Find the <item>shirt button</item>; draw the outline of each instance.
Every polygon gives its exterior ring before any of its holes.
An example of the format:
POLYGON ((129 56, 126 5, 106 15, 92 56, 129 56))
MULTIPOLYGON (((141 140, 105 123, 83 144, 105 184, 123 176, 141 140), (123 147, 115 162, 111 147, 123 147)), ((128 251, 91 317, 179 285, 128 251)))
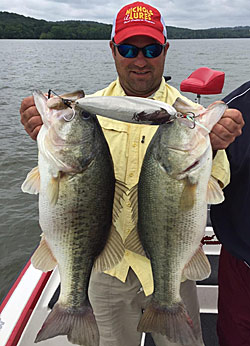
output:
POLYGON ((132 146, 135 147, 137 147, 137 143, 134 142, 132 146))
POLYGON ((127 204, 128 207, 131 207, 131 203, 129 201, 127 204))
POLYGON ((129 176, 132 177, 135 175, 132 173, 130 173, 129 176))

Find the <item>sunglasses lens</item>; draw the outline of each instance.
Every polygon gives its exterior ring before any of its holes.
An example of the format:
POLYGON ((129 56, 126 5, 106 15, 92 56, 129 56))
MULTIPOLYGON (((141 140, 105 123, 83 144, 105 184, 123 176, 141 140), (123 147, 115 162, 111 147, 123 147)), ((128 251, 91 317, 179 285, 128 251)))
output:
POLYGON ((138 54, 141 49, 145 58, 154 58, 158 57, 161 53, 163 48, 163 45, 159 44, 154 44, 146 46, 142 48, 139 48, 133 45, 123 44, 119 44, 121 45, 117 45, 118 50, 121 56, 125 57, 126 58, 135 58, 138 54))
POLYGON ((161 54, 163 47, 162 45, 158 44, 152 44, 154 45, 150 45, 143 48, 143 53, 146 58, 153 58, 157 57, 161 54))
POLYGON ((125 57, 126 58, 133 58, 137 56, 138 54, 138 50, 139 52, 138 48, 132 45, 131 45, 122 44, 118 46, 118 50, 121 56, 125 57))

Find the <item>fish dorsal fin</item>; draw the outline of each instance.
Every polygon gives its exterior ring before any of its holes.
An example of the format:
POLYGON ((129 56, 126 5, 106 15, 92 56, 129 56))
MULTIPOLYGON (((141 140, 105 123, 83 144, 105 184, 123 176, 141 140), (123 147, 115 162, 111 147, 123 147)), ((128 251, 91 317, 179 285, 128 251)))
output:
POLYGON ((48 184, 47 189, 47 195, 49 202, 52 206, 56 205, 57 201, 58 201, 59 193, 60 182, 61 176, 61 172, 58 172, 57 176, 52 176, 48 184))
POLYGON ((116 180, 115 187, 114 199, 113 204, 113 222, 115 222, 118 218, 122 208, 122 201, 124 198, 124 194, 126 194, 127 189, 126 184, 118 180, 116 180))
POLYGON ((123 257, 125 252, 125 248, 121 237, 114 226, 112 224, 109 237, 103 250, 100 254, 96 259, 93 268, 97 271, 102 271, 110 269, 116 265, 121 261, 123 257))
POLYGON ((57 263, 56 259, 53 255, 51 250, 45 238, 44 234, 41 235, 41 240, 39 245, 35 251, 31 258, 31 262, 35 268, 45 272, 52 270, 56 267, 57 263))
POLYGON ((180 207, 182 211, 187 211, 192 209, 196 201, 196 195, 197 183, 192 184, 187 177, 185 180, 184 187, 184 189, 183 189, 180 201, 180 207))
POLYGON ((113 207, 113 222, 114 224, 117 220, 120 214, 122 207, 122 205, 127 198, 128 197, 131 205, 132 213, 132 220, 136 222, 137 222, 138 214, 138 208, 137 204, 138 194, 138 186, 136 185, 129 189, 127 185, 124 183, 118 180, 116 180, 113 207))
POLYGON ((211 175, 208 183, 207 194, 207 203, 210 204, 219 204, 223 202, 224 200, 224 194, 217 180, 212 176, 211 175))
POLYGON ((189 280, 198 281, 208 278, 211 273, 211 267, 207 257, 204 252, 201 246, 199 246, 199 247, 191 259, 184 268, 183 271, 183 277, 189 279, 189 280))
POLYGON ((134 185, 131 190, 129 190, 128 196, 131 204, 132 214, 132 219, 134 223, 137 223, 138 217, 138 185, 134 185))
POLYGON ((140 240, 139 237, 138 233, 137 228, 134 228, 130 233, 126 239, 125 242, 125 248, 142 256, 146 256, 146 255, 140 240))
POLYGON ((40 190, 40 175, 38 166, 36 166, 28 173, 26 178, 21 187, 22 191, 26 193, 33 194, 38 194, 40 190))

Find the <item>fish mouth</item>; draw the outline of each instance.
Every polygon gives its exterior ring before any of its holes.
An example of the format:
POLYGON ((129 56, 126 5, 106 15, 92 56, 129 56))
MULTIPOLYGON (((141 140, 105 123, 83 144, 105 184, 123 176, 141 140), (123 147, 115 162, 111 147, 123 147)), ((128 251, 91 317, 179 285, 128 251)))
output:
POLYGON ((200 162, 200 160, 197 160, 187 168, 181 172, 181 174, 186 173, 190 171, 195 169, 197 165, 198 166, 200 162))
POLYGON ((207 150, 200 156, 195 159, 194 162, 181 172, 178 174, 181 175, 195 171, 196 169, 200 167, 206 162, 205 158, 207 153, 209 149, 208 147, 207 150))
MULTIPOLYGON (((194 171, 198 168, 199 168, 203 161, 203 157, 207 151, 207 149, 203 154, 196 158, 194 158, 193 162, 187 167, 181 171, 179 171, 177 175, 179 178, 186 174, 194 171)), ((173 147, 169 147, 167 148, 172 150, 171 151, 176 153, 187 154, 193 151, 188 150, 186 150, 178 149, 173 147)))

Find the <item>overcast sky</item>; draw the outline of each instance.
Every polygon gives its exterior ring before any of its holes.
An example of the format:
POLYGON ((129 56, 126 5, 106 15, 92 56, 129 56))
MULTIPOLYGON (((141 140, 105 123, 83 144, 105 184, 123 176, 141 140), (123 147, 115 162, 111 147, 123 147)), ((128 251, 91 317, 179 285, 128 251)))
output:
MULTIPOLYGON (((146 2, 156 7, 160 10, 164 17, 166 25, 189 28, 193 29, 204 28, 232 26, 250 26, 250 0, 151 0, 146 2)), ((66 20, 89 20, 104 23, 112 24, 113 18, 118 10, 131 1, 117 0, 0 0, 0 11, 5 11, 12 12, 39 19, 43 19, 51 21, 66 20)))

